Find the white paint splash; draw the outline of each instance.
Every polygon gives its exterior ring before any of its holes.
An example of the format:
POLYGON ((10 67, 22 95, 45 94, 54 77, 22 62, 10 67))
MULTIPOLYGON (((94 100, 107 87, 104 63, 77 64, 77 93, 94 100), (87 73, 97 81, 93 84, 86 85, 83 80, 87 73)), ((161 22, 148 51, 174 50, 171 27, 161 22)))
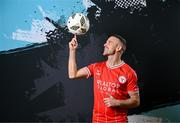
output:
POLYGON ((141 3, 145 8, 147 6, 146 1, 147 0, 142 0, 141 3))
POLYGON ((92 6, 97 6, 90 0, 83 0, 83 6, 84 6, 86 10, 92 6))
POLYGON ((95 16, 96 20, 100 15, 101 11, 101 8, 99 7, 90 0, 83 0, 83 6, 84 6, 86 10, 91 7, 94 6, 96 6, 98 10, 96 11, 95 16))
POLYGON ((12 39, 16 40, 29 42, 34 43, 38 43, 47 42, 46 35, 45 31, 46 32, 47 32, 51 30, 54 30, 55 28, 50 22, 44 19, 45 20, 37 20, 33 19, 31 27, 31 30, 29 31, 27 30, 17 29, 15 33, 14 31, 12 34, 12 39))
POLYGON ((50 11, 52 12, 45 10, 43 10, 42 6, 38 5, 40 6, 37 6, 39 10, 43 17, 48 17, 54 20, 58 20, 60 17, 60 15, 59 17, 56 11, 50 11))
MULTIPOLYGON (((52 24, 48 21, 44 19, 43 20, 33 19, 32 21, 31 28, 30 30, 26 30, 18 29, 16 31, 12 33, 12 39, 15 40, 28 42, 33 43, 40 43, 47 42, 46 36, 46 32, 50 32, 48 31, 53 30, 57 27, 52 26, 54 25, 52 24)), ((58 18, 54 13, 46 12, 43 10, 41 6, 38 6, 39 10, 43 17, 48 17, 53 18, 51 17, 58 18)))
POLYGON ((38 8, 41 13, 43 17, 46 17, 47 15, 41 6, 38 6, 38 8))

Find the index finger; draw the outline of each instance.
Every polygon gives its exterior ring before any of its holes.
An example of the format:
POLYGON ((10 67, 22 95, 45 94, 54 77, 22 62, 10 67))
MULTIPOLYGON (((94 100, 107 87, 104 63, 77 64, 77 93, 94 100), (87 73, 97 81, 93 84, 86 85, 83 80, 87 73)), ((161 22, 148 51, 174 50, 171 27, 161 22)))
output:
POLYGON ((75 43, 77 43, 77 37, 75 33, 74 38, 75 43))
POLYGON ((77 37, 75 33, 74 36, 75 40, 77 37))

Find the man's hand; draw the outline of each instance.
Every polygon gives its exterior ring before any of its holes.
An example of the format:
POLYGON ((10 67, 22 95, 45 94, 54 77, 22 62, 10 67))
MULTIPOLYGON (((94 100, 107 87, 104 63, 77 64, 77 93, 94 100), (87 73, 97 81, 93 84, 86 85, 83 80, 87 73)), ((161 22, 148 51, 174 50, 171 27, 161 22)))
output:
POLYGON ((112 95, 108 94, 106 94, 110 97, 108 98, 104 98, 104 102, 107 107, 115 107, 120 105, 120 100, 115 99, 112 95))
POLYGON ((72 50, 76 50, 78 46, 78 44, 77 39, 75 34, 74 36, 70 42, 69 43, 69 48, 72 52, 72 50))

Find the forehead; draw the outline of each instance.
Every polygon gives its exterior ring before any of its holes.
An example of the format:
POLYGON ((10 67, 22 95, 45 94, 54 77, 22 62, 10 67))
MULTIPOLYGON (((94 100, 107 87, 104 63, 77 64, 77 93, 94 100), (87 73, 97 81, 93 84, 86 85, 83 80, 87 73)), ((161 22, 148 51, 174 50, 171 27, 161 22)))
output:
POLYGON ((116 43, 120 43, 120 40, 117 38, 113 36, 112 36, 110 37, 109 37, 107 41, 111 41, 116 43))

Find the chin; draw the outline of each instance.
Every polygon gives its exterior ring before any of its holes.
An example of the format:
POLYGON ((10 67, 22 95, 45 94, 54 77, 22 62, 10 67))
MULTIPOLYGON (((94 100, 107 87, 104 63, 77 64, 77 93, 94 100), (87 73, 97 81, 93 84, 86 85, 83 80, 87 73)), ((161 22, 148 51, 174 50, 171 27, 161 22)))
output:
POLYGON ((108 54, 105 52, 103 52, 103 56, 106 56, 108 54))
POLYGON ((105 50, 104 49, 103 56, 107 56, 108 54, 109 53, 105 50))
POLYGON ((108 54, 107 53, 103 53, 103 56, 108 56, 108 54))

